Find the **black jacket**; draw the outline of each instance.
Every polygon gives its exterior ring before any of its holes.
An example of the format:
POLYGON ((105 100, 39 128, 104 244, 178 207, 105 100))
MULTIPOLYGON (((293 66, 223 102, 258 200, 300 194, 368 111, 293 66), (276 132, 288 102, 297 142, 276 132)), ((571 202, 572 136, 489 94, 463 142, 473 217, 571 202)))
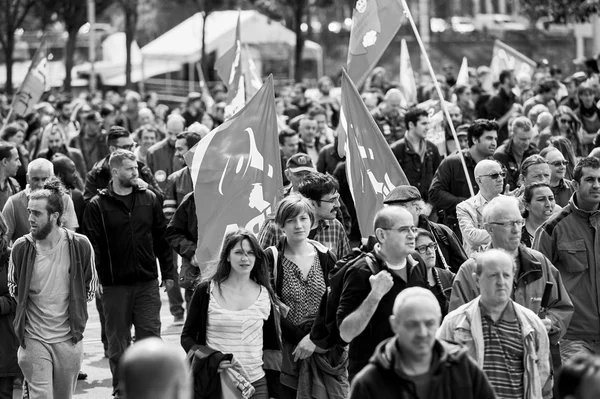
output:
POLYGON ((433 349, 433 360, 430 369, 430 379, 429 394, 427 398, 419 398, 412 380, 396 367, 396 360, 399 355, 399 350, 395 338, 390 338, 379 345, 371 359, 369 364, 358 373, 353 381, 349 399, 368 399, 372 398, 383 399, 485 399, 495 399, 496 396, 490 383, 483 372, 469 357, 467 351, 456 345, 436 340, 433 349))
MULTIPOLYGON (((521 165, 517 163, 512 151, 513 141, 511 137, 508 141, 497 148, 494 154, 494 159, 501 163, 507 172, 505 183, 509 185, 509 190, 516 190, 521 170, 521 165)), ((528 157, 539 153, 539 151, 535 144, 530 144, 522 156, 522 160, 524 160, 528 157)))
POLYGON ((437 146, 428 140, 423 143, 426 147, 423 160, 421 160, 421 156, 412 149, 411 146, 407 145, 406 138, 402 138, 391 145, 391 150, 398 161, 410 184, 418 189, 424 201, 428 201, 428 191, 434 175, 442 160, 437 146))
POLYGON ((194 193, 190 192, 184 197, 181 203, 177 208, 166 229, 166 238, 173 250, 182 257, 181 271, 179 274, 179 286, 186 289, 194 287, 200 274, 200 268, 192 266, 190 262, 196 251, 198 239, 197 220, 194 193))
MULTIPOLYGON (((422 215, 419 218, 418 227, 426 230, 432 233, 444 257, 445 262, 452 272, 456 273, 461 265, 468 259, 468 257, 459 239, 450 228, 445 225, 432 222, 422 215)), ((436 267, 443 269, 445 269, 444 262, 438 254, 436 261, 436 267)))
POLYGON ((115 196, 111 183, 107 188, 102 190, 88 203, 84 216, 84 231, 93 245, 96 257, 96 266, 101 283, 108 286, 117 285, 124 285, 156 279, 158 275, 156 265, 156 257, 160 262, 162 279, 174 279, 174 270, 172 262, 172 252, 165 237, 166 221, 162 209, 162 203, 152 191, 137 187, 133 189, 133 201, 131 210, 119 199, 115 196))
POLYGON ((0 378, 7 377, 19 377, 21 373, 17 360, 17 351, 19 347, 19 342, 15 333, 13 325, 17 304, 14 298, 9 294, 7 280, 7 276, 9 252, 6 252, 0 256, 0 352, 0 378))

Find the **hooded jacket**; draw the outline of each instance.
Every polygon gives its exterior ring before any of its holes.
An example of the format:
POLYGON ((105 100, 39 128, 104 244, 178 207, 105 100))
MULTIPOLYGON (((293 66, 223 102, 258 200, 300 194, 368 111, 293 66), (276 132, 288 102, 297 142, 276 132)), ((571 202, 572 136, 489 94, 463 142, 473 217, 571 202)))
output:
POLYGON ((418 398, 414 383, 396 364, 399 353, 397 340, 393 337, 379 344, 368 364, 354 378, 349 399, 356 399, 455 399, 495 399, 496 397, 492 388, 484 373, 469 357, 466 351, 458 346, 437 339, 433 348, 433 360, 429 371, 430 377, 429 397, 425 398, 418 398))
POLYGON ((162 279, 174 279, 174 270, 172 262, 172 252, 165 237, 166 222, 162 209, 162 203, 152 191, 134 185, 132 193, 132 208, 128 209, 120 199, 116 198, 111 183, 107 188, 102 190, 89 202, 84 215, 84 230, 93 245, 96 256, 97 268, 101 284, 106 286, 125 285, 152 280, 158 278, 156 259, 159 258, 162 279))

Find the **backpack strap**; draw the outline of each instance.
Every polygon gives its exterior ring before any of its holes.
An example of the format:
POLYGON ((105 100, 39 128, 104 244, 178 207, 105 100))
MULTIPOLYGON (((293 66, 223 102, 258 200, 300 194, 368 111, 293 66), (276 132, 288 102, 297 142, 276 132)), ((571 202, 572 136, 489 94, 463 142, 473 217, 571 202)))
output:
POLYGON ((380 271, 378 267, 377 262, 373 255, 371 253, 367 253, 365 257, 366 262, 373 275, 377 274, 380 271))
POLYGON ((273 267, 274 287, 274 291, 277 292, 277 287, 276 287, 278 275, 278 250, 276 246, 271 246, 266 249, 270 249, 273 256, 273 267))

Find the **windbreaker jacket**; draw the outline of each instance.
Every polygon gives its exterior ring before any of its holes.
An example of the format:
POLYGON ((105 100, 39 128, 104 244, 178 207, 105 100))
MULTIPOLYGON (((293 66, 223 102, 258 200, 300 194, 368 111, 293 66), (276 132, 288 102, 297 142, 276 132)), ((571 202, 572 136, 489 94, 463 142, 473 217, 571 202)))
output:
MULTIPOLYGON (((573 304, 565 288, 561 275, 545 256, 538 251, 528 248, 521 244, 518 249, 520 267, 513 291, 513 299, 516 303, 525 307, 539 315, 541 310, 541 302, 546 283, 550 281, 553 285, 547 307, 547 316, 552 322, 552 328, 549 334, 552 343, 556 344, 566 333, 574 311, 573 304)), ((469 259, 460 268, 454 280, 450 302, 449 311, 454 310, 478 297, 480 293, 473 274, 476 269, 476 263, 474 259, 469 259)))
POLYGON ((152 172, 154 177, 158 183, 159 187, 164 191, 166 187, 168 176, 185 166, 184 161, 175 155, 176 152, 174 144, 170 143, 168 137, 148 148, 147 159, 147 166, 152 172))
POLYGON ((134 186, 132 207, 130 211, 123 202, 115 197, 111 183, 107 188, 100 191, 98 195, 91 200, 86 209, 84 216, 84 232, 89 238, 96 254, 97 269, 101 284, 106 286, 125 285, 152 280, 158 277, 156 258, 159 258, 162 279, 174 279, 174 268, 172 262, 172 252, 165 237, 166 220, 162 211, 162 203, 152 191, 134 186))
MULTIPOLYGON (((73 344, 82 340, 88 317, 87 303, 93 299, 98 286, 98 277, 96 273, 94 251, 87 237, 63 228, 69 243, 70 265, 69 271, 70 283, 70 290, 68 310, 73 344)), ((27 303, 29 299, 29 291, 33 269, 36 257, 36 250, 35 241, 31 234, 27 234, 16 241, 13 246, 8 268, 8 286, 10 294, 16 299, 17 305, 14 323, 15 332, 21 346, 25 349, 24 336, 27 303)))
POLYGON ((462 235, 463 243, 466 253, 470 255, 477 251, 483 246, 491 242, 491 237, 483 225, 483 218, 482 213, 484 208, 489 201, 484 198, 480 191, 478 194, 458 204, 456 207, 457 218, 462 235))
POLYGON ((597 267, 600 256, 596 256, 600 251, 600 211, 587 212, 577 206, 576 199, 577 193, 571 197, 568 205, 558 213, 554 214, 537 230, 533 247, 545 255, 560 272, 566 289, 569 294, 574 306, 574 313, 564 339, 579 340, 600 340, 600 274, 597 267))
POLYGON ((430 381, 429 396, 425 398, 418 398, 415 386, 410 377, 396 366, 399 355, 397 340, 393 337, 380 343, 371 358, 370 363, 357 374, 353 381, 349 399, 492 399, 496 398, 493 389, 485 375, 469 357, 466 351, 457 345, 438 340, 434 343, 433 352, 433 359, 430 369, 430 381))
MULTIPOLYGON (((523 362, 525 371, 523 379, 524 391, 524 399, 541 399, 551 393, 552 383, 550 368, 550 360, 549 341, 545 327, 539 317, 530 310, 518 304, 513 302, 515 314, 521 328, 524 356, 523 362)), ((484 364, 484 340, 482 326, 482 317, 480 307, 480 296, 472 301, 460 307, 446 316, 437 334, 437 338, 457 343, 467 348, 471 357, 482 369, 484 364)))

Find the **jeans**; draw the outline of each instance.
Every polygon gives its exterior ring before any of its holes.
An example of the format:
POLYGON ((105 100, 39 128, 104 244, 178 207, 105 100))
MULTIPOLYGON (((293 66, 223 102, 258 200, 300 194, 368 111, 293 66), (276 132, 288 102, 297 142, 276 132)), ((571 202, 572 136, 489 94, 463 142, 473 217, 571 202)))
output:
POLYGON ((579 353, 590 354, 596 354, 600 355, 600 341, 596 340, 589 341, 583 340, 570 340, 564 339, 560 341, 560 351, 562 363, 565 364, 566 361, 575 355, 579 353))
POLYGON ((183 304, 184 300, 182 296, 178 281, 179 279, 177 271, 178 271, 178 261, 179 255, 173 250, 173 264, 175 272, 175 276, 173 276, 174 285, 172 289, 167 292, 168 300, 169 300, 170 312, 174 317, 183 317, 184 311, 183 304))
POLYGON ((255 389, 255 390, 254 394, 250 397, 253 399, 269 399, 269 394, 266 377, 263 377, 257 381, 252 384, 255 389))
POLYGON ((102 301, 106 323, 106 333, 108 341, 109 363, 113 379, 113 390, 118 390, 119 377, 118 364, 122 355, 129 345, 131 340, 130 334, 131 326, 135 328, 136 341, 150 337, 160 337, 161 324, 160 315, 161 302, 159 291, 159 285, 157 279, 130 285, 110 286, 103 286, 102 301))

